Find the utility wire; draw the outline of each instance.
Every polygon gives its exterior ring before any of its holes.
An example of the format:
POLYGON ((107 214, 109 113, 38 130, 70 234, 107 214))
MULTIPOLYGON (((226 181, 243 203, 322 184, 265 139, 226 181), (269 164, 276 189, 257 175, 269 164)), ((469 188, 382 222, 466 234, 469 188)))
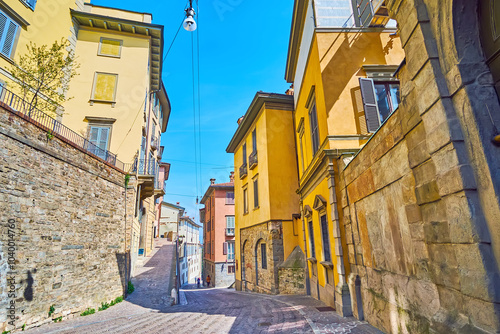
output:
MULTIPOLYGON (((196 0, 196 8, 198 24, 198 29, 196 30, 197 34, 197 56, 198 78, 198 133, 198 142, 199 148, 198 148, 200 168, 202 164, 202 151, 201 128, 201 96, 200 71, 201 73, 200 66, 200 33, 199 35, 200 28, 199 9, 198 4, 198 0, 196 0)), ((202 183, 202 172, 201 167, 200 170, 200 183, 202 183)))

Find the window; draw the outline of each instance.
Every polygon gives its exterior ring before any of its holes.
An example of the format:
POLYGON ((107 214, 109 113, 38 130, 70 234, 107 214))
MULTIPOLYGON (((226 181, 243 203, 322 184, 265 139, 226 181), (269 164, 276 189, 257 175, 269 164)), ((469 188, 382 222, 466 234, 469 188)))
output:
POLYGON ((323 243, 324 261, 329 262, 331 262, 330 244, 328 230, 328 226, 327 217, 328 216, 324 215, 320 217, 321 224, 322 238, 323 243))
POLYGON ((308 223, 309 227, 309 237, 310 253, 312 258, 315 258, 316 256, 315 252, 314 233, 313 223, 310 219, 308 223))
POLYGON ((229 205, 234 205, 234 193, 235 192, 230 191, 226 192, 226 203, 224 204, 229 205))
POLYGON ((235 217, 233 216, 226 216, 226 235, 230 236, 235 234, 235 217))
POLYGON ((30 8, 33 10, 34 10, 37 2, 37 0, 20 0, 24 3, 30 8))
POLYGON ((369 132, 375 132, 385 120, 389 117, 392 112, 398 108, 400 101, 399 83, 391 82, 375 82, 371 79, 365 78, 360 78, 360 86, 367 126, 369 132))
POLYGON ((222 254, 226 255, 227 253, 227 260, 230 261, 234 261, 234 246, 235 246, 234 242, 225 242, 223 247, 224 249, 224 253, 222 254))
POLYGON ((110 133, 110 127, 90 126, 89 133, 89 137, 88 139, 92 145, 89 145, 88 151, 93 154, 105 160, 106 158, 108 148, 110 133))
POLYGON ((92 96, 92 100, 106 102, 115 102, 118 75, 116 74, 104 73, 96 72, 94 79, 94 84, 92 96))
POLYGON ((15 22, 6 14, 0 10, 0 52, 7 57, 11 58, 19 29, 19 25, 15 22))
POLYGON ((244 214, 247 214, 248 212, 248 190, 246 187, 243 191, 243 200, 244 204, 243 202, 244 208, 244 214))
POLYGON ((228 271, 229 275, 231 273, 235 273, 235 266, 233 265, 229 266, 228 267, 228 271))
POLYGON ((256 153, 257 151, 257 143, 256 130, 255 128, 252 132, 252 143, 253 153, 256 153))
POLYGON ((105 38, 101 38, 98 51, 98 55, 102 56, 106 56, 120 58, 121 54, 121 50, 123 41, 119 40, 105 38))
POLYGON ((246 165, 247 163, 247 151, 246 144, 247 143, 243 144, 243 149, 242 147, 243 153, 243 165, 246 165))
POLYGON ((317 117, 316 105, 315 101, 313 101, 309 109, 309 118, 311 130, 311 137, 312 143, 313 155, 315 155, 319 148, 319 133, 317 117))
POLYGON ((263 243, 261 245, 261 255, 262 269, 267 269, 267 256, 266 245, 267 244, 263 243))
POLYGON ((258 208, 259 206, 258 186, 258 179, 256 179, 253 181, 254 193, 254 208, 258 208))

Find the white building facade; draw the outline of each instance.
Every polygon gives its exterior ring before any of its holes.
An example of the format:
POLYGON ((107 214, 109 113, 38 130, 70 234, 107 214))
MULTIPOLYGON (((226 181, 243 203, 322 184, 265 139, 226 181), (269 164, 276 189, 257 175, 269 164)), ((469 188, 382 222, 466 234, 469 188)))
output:
POLYGON ((180 270, 180 282, 181 286, 188 283, 195 284, 195 279, 200 278, 201 280, 202 258, 202 247, 200 241, 200 225, 196 224, 190 217, 181 217, 179 224, 179 240, 183 240, 180 246, 179 262, 180 270))

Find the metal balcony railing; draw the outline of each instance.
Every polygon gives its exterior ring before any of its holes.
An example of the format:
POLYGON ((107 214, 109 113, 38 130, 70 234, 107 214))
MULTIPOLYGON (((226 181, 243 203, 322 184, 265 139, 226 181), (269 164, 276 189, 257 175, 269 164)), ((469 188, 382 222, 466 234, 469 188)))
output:
POLYGON ((99 147, 53 118, 42 111, 34 107, 28 102, 24 100, 4 87, 0 87, 0 102, 10 108, 9 111, 14 113, 33 124, 47 132, 48 136, 55 136, 64 141, 68 142, 84 151, 90 155, 101 159, 109 164, 114 166, 123 171, 127 171, 128 165, 117 159, 116 155, 105 149, 99 147))
POLYGON ((134 173, 135 173, 139 175, 145 175, 154 176, 156 180, 158 175, 159 169, 159 165, 157 160, 155 159, 136 159, 132 165, 131 163, 131 167, 129 171, 127 172, 134 173))
POLYGON ((158 177, 155 181, 155 190, 163 190, 165 193, 165 182, 161 182, 161 181, 158 177))
POLYGON ((248 172, 247 168, 247 164, 246 163, 242 165, 239 169, 240 179, 242 179, 247 176, 248 172))
POLYGON ((162 160, 162 156, 164 151, 164 146, 160 146, 160 149, 158 150, 157 157, 160 162, 162 160))
POLYGON ((255 151, 251 153, 249 157, 249 168, 252 169, 256 167, 258 163, 258 158, 257 151, 255 151))
POLYGON ((226 230, 226 236, 234 236, 235 234, 235 228, 228 228, 224 229, 226 230))

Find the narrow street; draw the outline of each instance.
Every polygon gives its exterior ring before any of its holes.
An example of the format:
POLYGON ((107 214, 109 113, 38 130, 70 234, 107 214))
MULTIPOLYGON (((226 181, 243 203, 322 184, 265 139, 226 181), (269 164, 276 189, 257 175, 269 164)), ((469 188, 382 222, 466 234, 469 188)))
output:
POLYGON ((175 245, 160 239, 156 244, 155 253, 150 257, 145 259, 144 264, 138 268, 134 279, 135 291, 124 301, 106 310, 85 317, 77 316, 59 323, 54 323, 24 331, 31 334, 40 333, 68 333, 89 334, 112 333, 148 334, 163 333, 340 333, 382 333, 364 322, 360 322, 353 318, 341 318, 332 309, 327 307, 321 302, 306 296, 272 296, 241 292, 225 288, 197 288, 194 284, 185 286, 181 291, 181 305, 170 306, 169 287, 172 283, 173 275, 172 261, 175 257, 175 245))

